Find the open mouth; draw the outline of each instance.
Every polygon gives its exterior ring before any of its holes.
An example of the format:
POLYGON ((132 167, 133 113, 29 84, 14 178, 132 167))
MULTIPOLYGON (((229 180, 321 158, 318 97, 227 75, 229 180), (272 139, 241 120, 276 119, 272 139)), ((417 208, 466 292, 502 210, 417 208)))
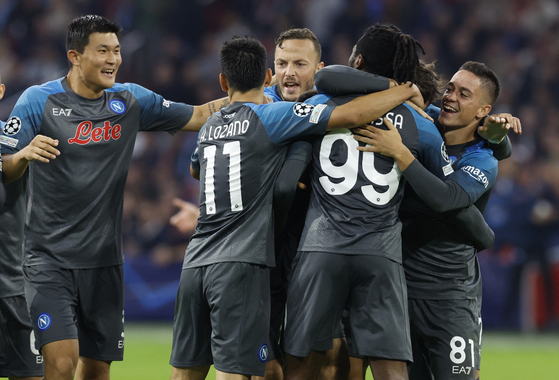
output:
POLYGON ((449 113, 457 113, 458 111, 458 110, 446 104, 444 104, 443 107, 444 112, 449 113))
POLYGON ((114 76, 115 71, 116 70, 112 69, 101 70, 102 74, 112 77, 113 76, 114 76))

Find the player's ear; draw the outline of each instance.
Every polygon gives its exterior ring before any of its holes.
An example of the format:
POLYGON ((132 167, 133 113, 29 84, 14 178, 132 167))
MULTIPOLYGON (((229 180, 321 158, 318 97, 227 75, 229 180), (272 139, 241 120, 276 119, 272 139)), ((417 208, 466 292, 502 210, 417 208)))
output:
POLYGON ((492 106, 488 104, 486 104, 479 109, 476 115, 477 120, 481 120, 481 119, 489 114, 492 108, 492 106))
POLYGON ((324 62, 320 62, 317 66, 316 71, 320 70, 320 69, 324 68, 324 62))
POLYGON ((4 95, 5 90, 5 86, 4 84, 0 84, 0 99, 2 99, 4 95))
POLYGON ((353 67, 357 69, 360 69, 364 62, 362 54, 359 54, 355 60, 353 67))
POLYGON ((229 86, 226 78, 221 72, 219 75, 219 79, 220 85, 222 89, 224 92, 228 92, 229 88, 229 86))
POLYGON ((81 55, 75 50, 69 50, 67 53, 67 55, 68 59, 73 66, 79 66, 81 62, 81 55))
POLYGON ((272 80, 273 76, 272 70, 269 67, 266 71, 266 74, 264 83, 264 87, 265 87, 269 86, 272 80))

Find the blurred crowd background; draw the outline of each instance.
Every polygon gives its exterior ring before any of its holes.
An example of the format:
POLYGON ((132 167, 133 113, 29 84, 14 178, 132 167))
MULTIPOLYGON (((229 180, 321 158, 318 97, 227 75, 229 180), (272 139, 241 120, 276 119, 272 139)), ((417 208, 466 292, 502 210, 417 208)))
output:
MULTIPOLYGON (((67 24, 75 17, 84 14, 100 14, 121 24, 124 29, 122 40, 123 63, 117 77, 118 82, 136 82, 174 101, 197 104, 225 96, 218 84, 219 65, 218 52, 222 43, 235 35, 258 37, 269 50, 269 67, 273 68, 274 40, 282 31, 291 27, 307 27, 316 33, 322 45, 324 64, 346 64, 353 46, 366 27, 374 23, 393 23, 416 38, 425 48, 424 61, 436 61, 438 70, 448 79, 467 60, 483 61, 498 74, 503 89, 493 112, 509 112, 520 117, 524 133, 520 136, 511 135, 514 155, 499 164, 499 177, 485 215, 496 234, 495 246, 480 254, 484 284, 484 324, 489 328, 535 330, 558 329, 559 301, 559 125, 559 1, 553 0, 143 0, 0 0, 0 73, 7 88, 4 100, 0 101, 0 119, 6 120, 18 96, 26 87, 64 76, 69 71, 64 44, 67 24)), ((128 279, 127 302, 140 308, 136 315, 127 305, 127 315, 152 318, 171 318, 176 283, 188 238, 169 224, 169 218, 177 211, 170 201, 176 196, 196 204, 198 197, 198 183, 189 176, 189 160, 196 143, 195 133, 178 133, 175 137, 161 133, 139 133, 125 193, 124 232, 128 279), (155 312, 165 304, 170 311, 155 312)))

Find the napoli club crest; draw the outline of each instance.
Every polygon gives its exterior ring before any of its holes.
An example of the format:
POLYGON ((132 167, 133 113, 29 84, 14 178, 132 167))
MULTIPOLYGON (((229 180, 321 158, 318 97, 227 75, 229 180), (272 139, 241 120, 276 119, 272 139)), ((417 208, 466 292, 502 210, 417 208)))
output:
POLYGON ((37 319, 37 325, 40 331, 43 331, 49 328, 51 324, 52 320, 49 314, 45 313, 41 313, 37 319))
POLYGON ((124 102, 120 100, 112 100, 109 102, 109 106, 112 111, 118 114, 123 114, 126 110, 126 106, 124 102))

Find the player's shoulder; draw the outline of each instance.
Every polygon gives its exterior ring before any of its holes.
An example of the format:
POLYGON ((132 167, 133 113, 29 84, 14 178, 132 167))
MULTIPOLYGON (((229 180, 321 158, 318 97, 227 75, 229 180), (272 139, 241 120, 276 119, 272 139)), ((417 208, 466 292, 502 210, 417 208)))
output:
POLYGON ((414 108, 407 104, 403 104, 398 107, 403 107, 408 110, 410 114, 413 118, 413 120, 419 132, 425 132, 433 135, 437 137, 442 139, 438 130, 435 124, 430 120, 424 117, 417 112, 414 108))
POLYGON ((59 78, 59 79, 51 81, 38 85, 34 85, 27 88, 22 94, 20 98, 27 101, 44 100, 50 96, 59 93, 65 92, 62 82, 63 78, 59 78))
POLYGON ((493 151, 489 148, 484 140, 478 139, 475 143, 467 147, 465 152, 462 157, 461 161, 470 162, 478 162, 484 166, 489 167, 495 167, 498 165, 498 161, 493 155, 493 151))
POLYGON ((277 89, 277 85, 272 85, 274 86, 269 86, 264 88, 264 95, 267 96, 275 102, 279 102, 283 101, 283 100, 279 94, 277 89))

